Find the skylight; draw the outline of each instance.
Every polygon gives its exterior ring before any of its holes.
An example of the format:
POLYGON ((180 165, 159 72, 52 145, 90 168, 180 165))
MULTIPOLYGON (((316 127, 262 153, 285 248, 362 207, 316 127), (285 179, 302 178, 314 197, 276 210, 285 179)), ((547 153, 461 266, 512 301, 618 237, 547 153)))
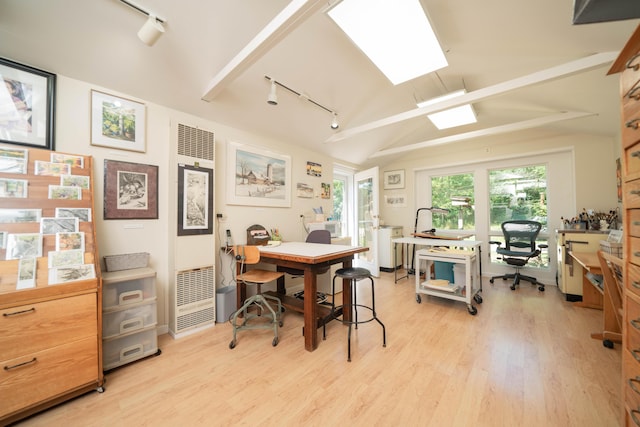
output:
POLYGON ((329 11, 329 15, 352 40, 389 79, 395 85, 448 66, 446 59, 433 30, 419 0, 343 0, 329 11))
MULTIPOLYGON (((439 130, 446 129, 459 126, 477 122, 475 112, 470 104, 466 104, 436 113, 427 116, 439 130)), ((418 107, 422 107, 453 98, 464 95, 467 91, 463 89, 443 96, 434 98, 417 104, 418 107)))

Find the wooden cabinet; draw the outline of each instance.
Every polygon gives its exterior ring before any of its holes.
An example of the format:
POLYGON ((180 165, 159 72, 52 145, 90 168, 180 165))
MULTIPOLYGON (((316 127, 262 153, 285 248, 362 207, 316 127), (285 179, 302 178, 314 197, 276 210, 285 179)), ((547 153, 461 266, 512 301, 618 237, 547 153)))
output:
MULTIPOLYGON (((18 289, 19 259, 7 259, 7 246, 0 247, 0 365, 0 424, 5 425, 91 390, 102 390, 103 381, 101 345, 101 277, 95 237, 95 229, 92 221, 79 221, 79 230, 85 235, 84 263, 94 266, 95 278, 67 281, 63 283, 49 284, 48 252, 56 251, 56 235, 42 234, 42 256, 36 258, 36 273, 34 285, 18 289)), ((8 234, 29 233, 41 234, 40 221, 27 215, 18 219, 11 217, 16 209, 35 209, 41 211, 41 217, 56 217, 56 208, 89 208, 94 214, 93 197, 92 158, 85 156, 76 156, 84 165, 71 167, 71 174, 89 177, 89 189, 81 189, 82 200, 49 199, 49 185, 60 185, 61 177, 34 173, 35 162, 50 162, 52 151, 27 148, 26 175, 11 167, 0 170, 0 185, 4 185, 3 195, 14 180, 28 181, 26 197, 0 197, 0 232, 4 232, 3 241, 8 234)), ((24 147, 0 144, 0 148, 21 151, 24 147)), ((0 156, 0 164, 10 164, 6 157, 0 156)))
POLYGON ((640 426, 640 363, 640 294, 639 290, 640 268, 640 172, 640 100, 640 25, 629 40, 614 63, 609 73, 621 73, 620 88, 622 119, 622 154, 623 162, 622 169, 624 250, 623 255, 624 262, 623 329, 623 363, 622 382, 625 413, 624 418, 624 426, 640 426))

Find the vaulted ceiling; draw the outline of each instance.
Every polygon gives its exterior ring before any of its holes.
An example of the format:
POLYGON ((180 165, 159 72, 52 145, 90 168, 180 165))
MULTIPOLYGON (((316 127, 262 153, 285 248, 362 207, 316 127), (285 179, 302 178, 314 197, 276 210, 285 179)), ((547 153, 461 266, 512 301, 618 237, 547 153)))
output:
POLYGON ((638 19, 579 25, 572 25, 573 0, 420 0, 443 46, 450 66, 394 87, 329 18, 325 12, 336 0, 136 0, 137 4, 165 19, 166 32, 152 48, 139 41, 135 34, 147 18, 117 0, 1 0, 0 5, 0 56, 52 72, 102 86, 197 116, 304 147, 359 165, 384 164, 400 157, 426 155, 430 146, 470 139, 484 143, 496 132, 534 138, 539 132, 559 134, 588 133, 615 137, 619 124, 617 76, 605 76, 611 62, 638 24, 638 19), (426 110, 418 110, 415 103, 465 87, 478 115, 478 123, 444 131, 437 130, 425 116, 426 110), (265 74, 337 112, 341 128, 330 129, 331 114, 304 99, 281 89, 277 107, 266 104, 270 84, 265 74))

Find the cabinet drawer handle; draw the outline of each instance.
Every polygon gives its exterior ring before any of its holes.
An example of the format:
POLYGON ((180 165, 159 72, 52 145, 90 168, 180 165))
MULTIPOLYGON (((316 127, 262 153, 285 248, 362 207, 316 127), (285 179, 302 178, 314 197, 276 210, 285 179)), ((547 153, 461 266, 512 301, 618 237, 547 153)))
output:
POLYGON ((640 57, 640 52, 629 59, 626 64, 626 68, 628 69, 632 69, 633 71, 637 71, 640 67, 640 63, 633 64, 633 61, 640 57))
POLYGON ((640 190, 631 190, 629 193, 632 195, 636 195, 640 194, 640 190))
POLYGON ((640 394, 640 389, 637 388, 636 384, 640 383, 640 377, 636 376, 635 378, 629 378, 628 380, 628 384, 632 390, 638 394, 640 394))
POLYGON ((633 281, 632 283, 632 287, 637 288, 635 289, 640 289, 640 283, 636 281, 633 281))
POLYGON ((633 253, 634 257, 640 257, 640 252, 635 252, 633 253))
POLYGON ((640 419, 637 418, 637 414, 640 414, 640 411, 639 411, 635 409, 631 410, 631 417, 633 420, 635 424, 635 425, 640 426, 640 419))
POLYGON ((32 308, 24 310, 22 310, 10 313, 3 313, 3 316, 6 317, 10 317, 28 313, 34 312, 36 311, 34 307, 32 307, 32 308))
POLYGON ((635 226, 640 226, 640 221, 634 221, 633 224, 635 226))
POLYGON ((33 356, 32 360, 21 363, 15 365, 9 366, 4 366, 4 370, 7 371, 21 367, 27 365, 35 363, 37 360, 37 358, 33 356))
POLYGON ((640 330, 640 321, 637 320, 639 319, 634 319, 629 322, 634 328, 635 328, 640 330))
POLYGON ((630 99, 636 100, 640 100, 640 86, 636 86, 628 93, 627 97, 630 99))
POLYGON ((636 360, 640 362, 640 351, 636 349, 634 350, 632 350, 632 355, 636 360))
POLYGON ((627 128, 631 128, 635 130, 637 130, 640 126, 639 121, 640 123, 640 119, 634 119, 625 123, 625 125, 627 128))
POLYGON ((631 153, 631 157, 640 157, 640 151, 635 151, 631 153))

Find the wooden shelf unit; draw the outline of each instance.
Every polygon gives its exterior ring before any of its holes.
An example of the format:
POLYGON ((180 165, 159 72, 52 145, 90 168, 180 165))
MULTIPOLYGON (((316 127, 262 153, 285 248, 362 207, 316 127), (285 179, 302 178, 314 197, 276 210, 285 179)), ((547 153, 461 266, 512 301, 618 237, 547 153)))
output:
MULTIPOLYGON (((80 222, 79 227, 85 234, 84 263, 94 265, 97 278, 48 285, 48 252, 55 251, 55 235, 43 235, 43 256, 37 258, 35 287, 16 290, 19 260, 6 260, 6 248, 0 248, 0 353, 0 403, 0 425, 8 424, 92 390, 102 391, 104 379, 102 369, 102 343, 101 276, 94 222, 80 222)), ((49 185, 60 185, 60 176, 34 175, 34 165, 36 160, 49 162, 52 151, 28 147, 28 174, 0 173, 0 178, 28 180, 28 198, 0 198, 2 209, 42 209, 42 217, 55 217, 55 208, 91 208, 93 221, 95 214, 93 192, 94 187, 92 157, 83 156, 84 168, 73 167, 71 174, 90 176, 90 189, 82 191, 82 200, 48 199, 49 185)), ((0 231, 11 233, 40 233, 40 222, 33 221, 20 223, 0 223, 0 231)), ((27 147, 0 144, 1 148, 22 149, 27 147)))

